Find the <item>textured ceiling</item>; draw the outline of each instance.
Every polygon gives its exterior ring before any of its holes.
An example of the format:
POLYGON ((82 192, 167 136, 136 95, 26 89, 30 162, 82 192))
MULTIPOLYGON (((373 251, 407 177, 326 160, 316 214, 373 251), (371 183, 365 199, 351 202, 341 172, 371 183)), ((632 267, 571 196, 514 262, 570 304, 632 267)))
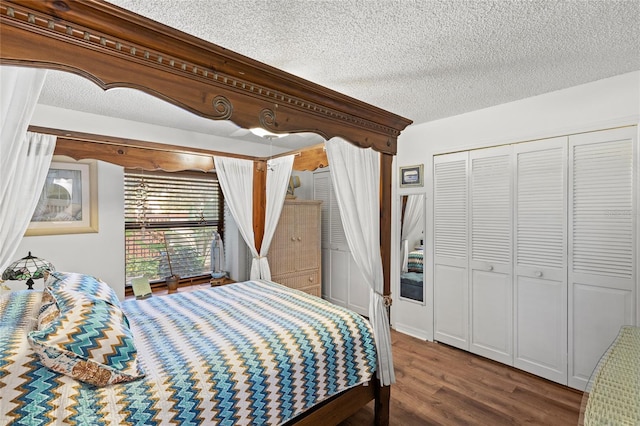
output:
MULTIPOLYGON (((640 70, 640 0, 561 1, 347 0, 314 1, 308 0, 111 0, 117 5, 239 53, 413 120, 417 124, 455 115, 633 71, 640 70)), ((51 72, 41 96, 40 103, 212 134, 241 134, 234 125, 209 122, 156 101, 149 103, 149 97, 130 90, 119 89, 105 93, 77 77, 51 72)), ((280 141, 294 147, 318 141, 307 137, 280 141)))

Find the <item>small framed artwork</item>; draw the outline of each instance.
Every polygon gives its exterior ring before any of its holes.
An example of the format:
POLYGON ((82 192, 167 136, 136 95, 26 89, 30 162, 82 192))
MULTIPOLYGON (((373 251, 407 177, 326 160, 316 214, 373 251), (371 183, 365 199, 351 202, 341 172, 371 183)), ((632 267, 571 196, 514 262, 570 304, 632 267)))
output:
POLYGON ((401 167, 400 168, 400 187, 423 187, 423 164, 418 165, 401 167))
POLYGON ((58 161, 54 156, 54 161, 52 161, 37 205, 25 235, 27 236, 84 233, 98 232, 97 177, 97 164, 95 160, 91 161, 74 162, 58 161))

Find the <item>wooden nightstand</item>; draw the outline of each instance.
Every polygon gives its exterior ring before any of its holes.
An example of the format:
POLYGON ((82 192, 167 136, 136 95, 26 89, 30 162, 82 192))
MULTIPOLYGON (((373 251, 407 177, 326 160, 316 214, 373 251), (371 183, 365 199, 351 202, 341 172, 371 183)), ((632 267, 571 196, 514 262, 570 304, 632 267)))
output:
POLYGON ((225 276, 226 277, 216 278, 212 278, 210 281, 210 286, 213 287, 225 285, 235 283, 235 281, 225 276))

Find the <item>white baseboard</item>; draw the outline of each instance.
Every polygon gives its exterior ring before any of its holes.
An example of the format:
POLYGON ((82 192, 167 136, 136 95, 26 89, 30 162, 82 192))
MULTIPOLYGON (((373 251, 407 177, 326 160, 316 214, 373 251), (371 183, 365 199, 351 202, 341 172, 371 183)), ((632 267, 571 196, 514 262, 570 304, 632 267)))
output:
POLYGON ((417 328, 395 323, 392 328, 401 333, 409 335, 418 339, 423 340, 432 341, 424 330, 417 329, 417 328))

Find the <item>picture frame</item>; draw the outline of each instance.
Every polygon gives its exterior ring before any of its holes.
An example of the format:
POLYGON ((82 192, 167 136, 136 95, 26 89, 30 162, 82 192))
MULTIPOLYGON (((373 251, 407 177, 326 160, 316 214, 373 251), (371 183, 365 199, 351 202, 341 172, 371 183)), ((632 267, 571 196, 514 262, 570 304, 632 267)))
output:
POLYGON ((24 236, 50 235, 84 233, 98 233, 97 163, 95 160, 71 161, 63 160, 54 156, 49 169, 41 194, 26 232, 24 236))
POLYGON ((400 187, 423 187, 423 174, 424 164, 418 164, 420 165, 406 166, 399 167, 400 177, 400 187))

